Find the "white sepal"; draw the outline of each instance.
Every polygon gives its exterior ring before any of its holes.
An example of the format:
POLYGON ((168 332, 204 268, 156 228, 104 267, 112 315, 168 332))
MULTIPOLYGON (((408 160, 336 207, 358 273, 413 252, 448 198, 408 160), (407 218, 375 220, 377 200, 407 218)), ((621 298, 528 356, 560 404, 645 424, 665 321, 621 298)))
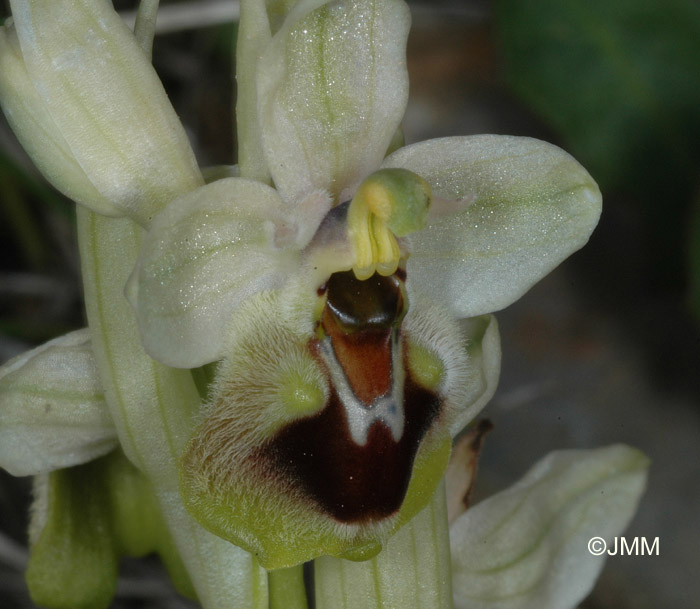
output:
MULTIPOLYGON (((42 100, 57 130, 65 141, 74 159, 98 192, 116 208, 143 225, 174 196, 197 187, 202 180, 186 135, 151 64, 129 29, 107 0, 12 0, 11 5, 17 34, 28 76, 42 100)), ((34 139, 42 134, 34 129, 27 129, 23 142, 30 151, 43 143, 34 139)))
POLYGON ((247 298, 260 291, 279 288, 301 268, 301 251, 331 205, 327 196, 318 196, 299 219, 273 189, 258 182, 237 178, 227 178, 206 185, 175 200, 155 218, 142 248, 136 268, 129 281, 126 294, 136 311, 143 344, 148 354, 166 365, 184 368, 198 367, 221 357, 225 331, 233 311, 247 298))
POLYGON ((361 180, 378 167, 403 115, 409 90, 404 49, 411 17, 404 2, 397 0, 347 0, 339 2, 301 0, 289 14, 284 24, 272 40, 258 64, 258 97, 260 126, 265 156, 276 187, 286 201, 295 202, 316 189, 328 190, 340 202, 348 199, 361 180))
POLYGON ((14 26, 10 23, 0 28, 0 102, 3 111, 16 136, 35 164, 48 180, 63 194, 101 214, 113 216, 121 215, 122 211, 98 191, 75 159, 68 144, 50 114, 46 105, 27 73, 14 26))
POLYGON ((398 150, 385 160, 383 167, 402 167, 415 172, 429 182, 437 198, 466 202, 463 206, 456 205, 454 213, 445 213, 432 219, 427 228, 409 236, 412 254, 407 265, 407 274, 429 293, 439 294, 457 317, 470 317, 499 310, 510 304, 572 253, 584 245, 597 222, 601 211, 601 196, 598 187, 586 170, 567 153, 553 145, 529 138, 483 135, 431 140, 398 150))
POLYGON ((15 476, 31 475, 77 465, 94 459, 112 450, 117 444, 116 432, 105 402, 98 376, 88 332, 85 328, 63 336, 10 360, 0 368, 0 466, 15 476))
POLYGON ((469 509, 454 521, 450 530, 455 608, 460 609, 573 609, 590 592, 605 560, 605 554, 596 557, 589 550, 589 539, 599 537, 611 544, 614 537, 622 533, 633 516, 645 485, 649 459, 639 451, 623 444, 593 450, 572 450, 551 453, 539 462, 515 485, 469 509))

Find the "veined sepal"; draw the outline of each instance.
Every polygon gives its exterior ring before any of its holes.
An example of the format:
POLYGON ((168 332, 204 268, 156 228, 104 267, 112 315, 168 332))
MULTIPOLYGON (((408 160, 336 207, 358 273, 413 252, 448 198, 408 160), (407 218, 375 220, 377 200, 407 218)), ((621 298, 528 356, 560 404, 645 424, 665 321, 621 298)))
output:
POLYGON ((64 193, 98 213, 128 216, 143 226, 176 195, 194 189, 203 182, 186 135, 146 54, 110 2, 103 0, 54 0, 48 3, 36 0, 11 0, 13 21, 17 36, 0 34, 0 61, 11 67, 12 79, 0 75, 0 97, 13 129, 42 172, 64 193))
POLYGON ((284 22, 265 49, 258 63, 257 87, 258 113, 263 150, 273 180, 282 197, 292 205, 313 190, 327 189, 338 202, 348 200, 362 179, 378 167, 402 118, 408 94, 405 47, 411 16, 405 3, 399 0, 345 0, 338 2, 323 0, 300 0, 288 13, 284 22))
POLYGON ((194 368, 221 358, 225 328, 232 313, 247 298, 262 290, 281 287, 301 264, 301 250, 310 240, 331 205, 328 195, 321 191, 312 193, 292 211, 272 188, 256 181, 240 178, 223 178, 207 184, 172 201, 153 221, 126 289, 127 297, 134 307, 144 348, 152 357, 169 366, 184 368, 194 368))
POLYGON ((492 135, 442 138, 415 144, 399 149, 384 160, 381 168, 404 168, 416 173, 429 184, 435 199, 459 203, 437 206, 425 229, 413 233, 407 237, 411 254, 407 262, 407 272, 426 293, 439 295, 441 301, 458 318, 471 317, 500 310, 513 302, 572 253, 584 245, 595 227, 601 212, 601 194, 595 182, 585 169, 566 152, 550 144, 530 138, 492 135))
POLYGON ((88 331, 83 329, 52 340, 5 363, 0 369, 0 466, 15 476, 32 475, 81 464, 106 454, 117 446, 117 433, 106 403, 98 375, 88 331))
POLYGON ((588 546, 596 537, 608 543, 623 532, 633 516, 646 483, 649 459, 639 451, 622 444, 591 450, 554 451, 534 465, 521 480, 511 487, 466 510, 451 524, 452 567, 455 607, 459 609, 574 609, 591 589, 604 563, 606 553, 594 554, 598 546, 588 546))

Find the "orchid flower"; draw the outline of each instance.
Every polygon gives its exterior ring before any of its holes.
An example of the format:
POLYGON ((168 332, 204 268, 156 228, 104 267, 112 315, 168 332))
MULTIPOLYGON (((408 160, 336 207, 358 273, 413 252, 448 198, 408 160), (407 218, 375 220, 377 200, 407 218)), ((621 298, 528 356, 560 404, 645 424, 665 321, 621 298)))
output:
MULTIPOLYGON (((51 343, 0 368, 0 383, 8 397, 0 405, 0 435, 15 438, 0 448, 3 467, 17 474, 50 475, 38 485, 29 581, 38 602, 59 605, 61 577, 46 575, 54 542, 66 544, 97 588, 84 606, 103 606, 113 590, 115 555, 159 551, 182 591, 195 593, 204 607, 278 605, 278 594, 288 574, 299 589, 300 564, 317 558, 317 607, 334 607, 340 598, 363 605, 451 607, 449 543, 442 482, 454 438, 473 420, 494 393, 500 368, 499 336, 493 312, 505 308, 586 241, 600 216, 601 195, 591 176, 565 151, 534 139, 491 135, 445 138, 402 147, 396 145, 409 89, 404 51, 411 17, 403 0, 242 1, 238 53, 239 168, 202 173, 149 61, 151 3, 142 2, 143 19, 133 35, 105 0, 12 0, 13 20, 0 31, 0 101, 21 143, 54 185, 83 206, 78 219, 89 329, 51 343), (110 498, 109 487, 129 487, 159 524, 140 546, 131 508, 110 498), (106 532, 99 541, 71 534, 80 505, 94 506, 89 524, 106 532), (37 386, 57 404, 46 413, 27 388, 37 386), (429 565, 438 576, 417 582, 413 572, 429 565), (48 447, 40 442, 56 426, 62 431, 48 447), (351 589, 338 591, 337 580, 355 581, 351 589), (66 466, 84 467, 76 478, 66 466), (373 572, 375 587, 363 584, 373 572)), ((556 478, 540 492, 524 494, 552 508, 530 527, 528 509, 514 514, 514 546, 527 544, 619 471, 629 476, 621 484, 612 533, 627 524, 643 486, 644 458, 629 448, 570 458, 554 458, 556 478)), ((469 513, 504 514, 496 496, 493 511, 467 512, 454 524, 455 588, 465 600, 474 579, 476 598, 491 587, 519 590, 511 572, 482 584, 469 550, 483 541, 472 533, 469 513)), ((520 606, 562 607, 559 595, 538 606, 526 586, 520 606)), ((542 575, 560 555, 550 551, 528 572, 542 575)), ((554 548, 573 537, 564 524, 552 534, 554 548)), ((505 542, 483 556, 486 564, 508 554, 505 542)), ((537 487, 544 465, 521 484, 537 487)), ((586 571, 584 590, 595 580, 595 567, 586 571)), ((581 550, 569 542, 566 558, 581 550)))

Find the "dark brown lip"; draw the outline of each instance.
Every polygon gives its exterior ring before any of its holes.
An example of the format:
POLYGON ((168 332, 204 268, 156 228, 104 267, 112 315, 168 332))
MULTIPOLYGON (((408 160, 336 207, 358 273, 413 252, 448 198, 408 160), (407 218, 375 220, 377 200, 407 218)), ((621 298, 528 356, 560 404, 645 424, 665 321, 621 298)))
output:
POLYGON ((422 439, 439 413, 441 404, 437 395, 419 386, 407 375, 404 387, 405 429, 399 441, 394 440, 388 427, 380 421, 375 422, 369 430, 366 444, 359 446, 351 437, 344 407, 337 393, 333 389, 325 409, 313 417, 298 420, 284 427, 264 450, 264 457, 274 460, 275 466, 285 477, 293 479, 320 508, 337 521, 349 524, 362 524, 384 519, 396 513, 403 503, 411 476, 414 460, 422 439))
POLYGON ((333 274, 324 286, 326 301, 319 321, 323 334, 309 341, 308 348, 329 379, 334 378, 345 388, 332 384, 329 399, 323 410, 313 416, 294 421, 279 431, 264 451, 286 478, 291 479, 328 515, 340 522, 351 524, 361 524, 384 519, 396 513, 403 503, 411 477, 414 461, 421 442, 440 410, 441 400, 436 394, 420 386, 412 380, 405 361, 401 324, 407 308, 402 275, 385 277, 377 274, 366 280, 357 280, 351 271, 333 274), (349 419, 352 408, 345 400, 357 400, 368 412, 377 407, 374 420, 370 417, 363 437, 352 436, 349 419), (380 413, 379 401, 387 398, 398 401, 397 415, 401 424, 395 428, 380 413))

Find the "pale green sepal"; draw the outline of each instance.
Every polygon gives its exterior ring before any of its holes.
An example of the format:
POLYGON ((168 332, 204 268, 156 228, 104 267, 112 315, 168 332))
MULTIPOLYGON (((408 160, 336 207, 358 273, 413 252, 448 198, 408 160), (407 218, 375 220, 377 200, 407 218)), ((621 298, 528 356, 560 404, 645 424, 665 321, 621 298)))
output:
POLYGON ((47 480, 35 486, 37 495, 32 517, 32 543, 26 577, 31 598, 35 604, 50 609, 107 609, 116 589, 118 558, 110 523, 110 509, 100 474, 102 462, 94 461, 83 465, 50 473, 47 480))
POLYGON ((597 185, 583 167, 564 151, 550 144, 529 138, 485 135, 432 140, 401 149, 387 158, 383 167, 403 167, 420 175, 430 184, 436 197, 451 200, 475 200, 452 213, 433 218, 427 228, 409 237, 412 254, 407 263, 408 276, 417 281, 429 293, 439 294, 458 317, 469 317, 498 310, 510 304, 569 255, 584 245, 597 222, 601 211, 601 196, 597 185))
MULTIPOLYGON (((129 282, 127 294, 136 310, 143 344, 150 356, 169 366, 191 368, 219 359, 231 313, 247 298, 258 291, 280 287, 301 265, 301 249, 310 237, 308 225, 302 226, 273 189, 261 183, 242 179, 229 178, 213 182, 174 201, 155 219, 142 248, 137 266, 129 282)), ((309 224, 317 226, 331 205, 327 198, 319 200, 309 224)))
POLYGON ((385 548, 379 554, 367 561, 357 562, 326 556, 315 560, 315 597, 317 609, 425 609, 451 609, 450 557, 444 484, 440 484, 432 501, 389 540, 385 548))
POLYGON ((84 463, 107 453, 117 445, 116 431, 108 410, 99 380, 88 331, 79 330, 53 340, 9 361, 0 368, 0 466, 15 476, 31 475, 84 463))
MULTIPOLYGON (((107 0, 12 0, 11 5, 19 42, 29 78, 34 84, 58 130, 65 140, 75 160, 101 195, 124 213, 144 226, 173 197, 201 185, 202 179, 186 135, 152 66, 131 32, 107 0)), ((36 148, 42 143, 36 142, 31 145, 36 148)))
POLYGON ((273 34, 279 30, 288 14, 297 2, 297 0, 265 0, 266 7, 271 29, 273 34))
POLYGON ((391 154, 397 150, 405 146, 405 136, 401 125, 399 125, 394 134, 385 153, 385 157, 391 154))
POLYGON ((258 99, 263 147, 274 182, 285 201, 294 202, 315 190, 326 189, 339 201, 347 200, 362 180, 379 166, 403 115, 408 93, 405 46, 410 20, 408 7, 401 0, 350 0, 330 3, 317 0, 302 0, 290 12, 284 24, 272 40, 258 64, 258 99))
POLYGON ((595 556, 589 551, 588 541, 597 536, 612 544, 614 537, 622 533, 633 516, 645 485, 649 459, 639 451, 622 444, 595 450, 572 450, 552 453, 539 462, 514 486, 469 509, 454 521, 450 530, 455 607, 466 609, 573 609, 590 591, 604 563, 605 555, 595 556))
POLYGON ((88 207, 101 214, 114 216, 121 215, 122 211, 98 191, 75 159, 68 144, 51 116, 47 107, 28 75, 21 53, 14 25, 9 21, 4 27, 0 27, 0 105, 12 129, 23 147, 39 169, 58 190, 75 201, 88 207))

